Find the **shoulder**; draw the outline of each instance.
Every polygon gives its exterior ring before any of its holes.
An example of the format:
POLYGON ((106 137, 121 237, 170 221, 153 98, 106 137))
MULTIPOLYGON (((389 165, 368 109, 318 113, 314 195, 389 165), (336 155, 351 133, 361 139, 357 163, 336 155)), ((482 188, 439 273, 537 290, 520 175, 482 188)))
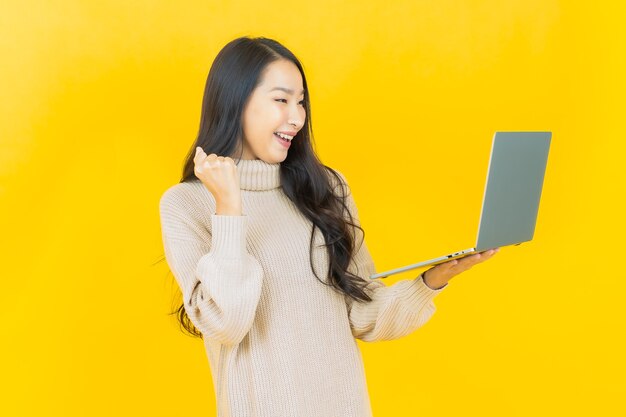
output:
POLYGON ((163 192, 159 200, 159 209, 162 214, 167 213, 179 216, 193 216, 202 210, 202 206, 206 205, 207 199, 212 199, 212 195, 206 189, 200 181, 193 181, 183 182, 172 185, 163 192))
POLYGON ((350 194, 350 189, 347 178, 340 170, 325 166, 325 170, 329 178, 329 183, 333 191, 342 190, 342 194, 350 194))
POLYGON ((215 205, 211 194, 200 181, 191 181, 178 183, 166 189, 161 196, 159 202, 159 211, 162 230, 164 235, 169 239, 199 241, 206 241, 211 232, 210 216, 214 209, 215 205))
POLYGON ((189 181, 191 182, 183 182, 175 184, 166 189, 162 194, 159 201, 159 206, 179 206, 194 199, 198 191, 198 184, 195 182, 189 181))

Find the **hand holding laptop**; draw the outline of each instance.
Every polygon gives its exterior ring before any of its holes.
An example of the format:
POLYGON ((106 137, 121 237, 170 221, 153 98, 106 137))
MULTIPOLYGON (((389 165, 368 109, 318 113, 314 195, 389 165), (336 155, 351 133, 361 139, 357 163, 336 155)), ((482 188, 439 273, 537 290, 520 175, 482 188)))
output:
POLYGON ((432 289, 439 289, 446 285, 451 278, 471 268, 477 264, 492 258, 498 252, 500 248, 492 249, 458 259, 456 259, 439 264, 423 273, 423 278, 426 285, 432 289))
POLYGON ((442 264, 446 266, 436 272, 434 267, 428 278, 431 283, 443 285, 453 275, 478 261, 485 260, 492 256, 489 250, 507 246, 516 246, 532 240, 534 233, 551 139, 551 132, 496 132, 493 139, 481 214, 479 222, 477 240, 475 246, 422 262, 370 275, 371 279, 384 278, 390 275, 426 266, 442 264), (464 258, 481 253, 480 257, 470 257, 467 261, 451 262, 456 259, 464 258))

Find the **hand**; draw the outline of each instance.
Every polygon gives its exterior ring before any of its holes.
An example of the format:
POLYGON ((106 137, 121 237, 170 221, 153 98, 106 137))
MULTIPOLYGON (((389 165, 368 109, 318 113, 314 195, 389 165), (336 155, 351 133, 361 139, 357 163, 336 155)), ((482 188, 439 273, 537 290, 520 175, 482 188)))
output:
POLYGON ((438 265, 424 272, 423 275, 424 282, 432 289, 438 289, 444 286, 453 277, 469 269, 475 265, 491 258, 498 252, 500 248, 496 248, 481 252, 477 254, 445 262, 438 265))
POLYGON ((219 211, 219 207, 226 207, 229 212, 234 211, 241 211, 241 194, 239 174, 233 159, 229 157, 219 156, 213 153, 207 156, 201 147, 197 147, 194 159, 194 173, 214 197, 219 211))

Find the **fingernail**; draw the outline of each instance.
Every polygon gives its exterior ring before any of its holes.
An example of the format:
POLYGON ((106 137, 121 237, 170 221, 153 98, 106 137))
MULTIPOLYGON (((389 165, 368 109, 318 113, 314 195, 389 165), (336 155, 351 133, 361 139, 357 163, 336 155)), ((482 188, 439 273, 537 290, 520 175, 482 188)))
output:
POLYGON ((200 149, 200 147, 196 147, 196 150, 195 155, 197 155, 199 153, 200 149))

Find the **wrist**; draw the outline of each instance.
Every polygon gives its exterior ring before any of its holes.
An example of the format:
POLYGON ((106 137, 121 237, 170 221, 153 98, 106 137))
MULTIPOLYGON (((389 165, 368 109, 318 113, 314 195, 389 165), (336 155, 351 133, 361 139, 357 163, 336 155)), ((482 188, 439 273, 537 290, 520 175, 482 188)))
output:
POLYGON ((441 289, 447 285, 447 282, 442 282, 437 280, 433 280, 430 276, 427 277, 426 271, 421 274, 421 276, 423 281, 426 286, 433 290, 437 290, 441 289))
POLYGON ((242 215, 242 206, 240 201, 226 201, 219 199, 216 202, 216 215, 242 215))

